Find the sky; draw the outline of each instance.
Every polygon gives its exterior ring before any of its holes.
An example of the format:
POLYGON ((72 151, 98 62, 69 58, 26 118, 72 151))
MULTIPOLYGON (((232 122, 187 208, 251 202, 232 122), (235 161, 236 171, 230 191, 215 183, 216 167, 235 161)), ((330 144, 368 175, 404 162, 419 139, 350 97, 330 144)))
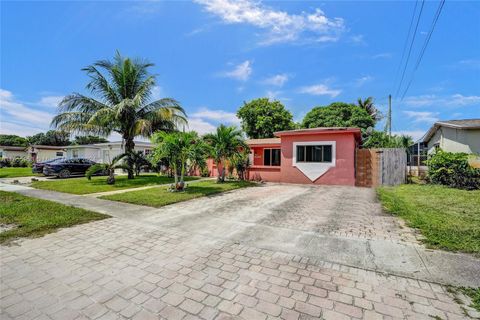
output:
MULTIPOLYGON (((480 118, 480 1, 446 1, 418 66, 420 53, 429 36, 440 1, 391 1, 306 1, 197 0, 191 1, 0 1, 0 133, 25 136, 48 130, 58 103, 65 95, 74 92, 88 93, 85 87, 89 79, 80 69, 98 60, 112 58, 117 49, 125 56, 146 58, 156 65, 150 71, 157 75, 157 84, 153 94, 154 98, 169 97, 177 99, 187 111, 190 129, 203 133, 213 131, 218 124, 239 125, 235 112, 246 101, 261 97, 277 98, 292 112, 295 121, 300 121, 311 108, 337 102, 354 102, 359 98, 374 97, 377 107, 385 114, 388 103, 388 94, 392 94, 392 128, 395 133, 409 134, 417 140, 437 120, 480 118), (420 10, 417 31, 412 43, 413 33, 420 10)), ((385 124, 382 120, 376 127, 381 130, 385 124)))

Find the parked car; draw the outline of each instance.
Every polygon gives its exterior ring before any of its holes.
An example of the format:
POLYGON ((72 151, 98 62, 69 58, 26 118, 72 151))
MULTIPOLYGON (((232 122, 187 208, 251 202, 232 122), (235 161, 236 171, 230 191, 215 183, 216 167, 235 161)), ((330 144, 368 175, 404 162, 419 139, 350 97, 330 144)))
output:
POLYGON ((45 161, 34 163, 32 166, 32 173, 43 173, 43 169, 45 165, 46 164, 62 160, 64 158, 54 158, 56 159, 52 159, 45 161))
POLYGON ((96 163, 88 159, 78 158, 73 159, 64 159, 57 161, 45 164, 43 170, 43 174, 47 176, 56 176, 60 178, 67 178, 74 175, 84 175, 88 168, 96 163))

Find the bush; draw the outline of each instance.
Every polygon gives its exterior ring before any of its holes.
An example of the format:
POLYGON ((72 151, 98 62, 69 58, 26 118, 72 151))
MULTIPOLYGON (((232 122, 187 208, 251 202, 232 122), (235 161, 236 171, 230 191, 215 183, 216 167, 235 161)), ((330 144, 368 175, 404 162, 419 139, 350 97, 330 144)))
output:
POLYGON ((209 173, 208 167, 205 166, 201 168, 200 171, 200 176, 203 177, 209 177, 210 175, 210 171, 209 173))
POLYGON ((27 159, 23 158, 15 158, 11 160, 11 166, 14 167, 27 167, 31 164, 30 163, 27 159))
POLYGON ((428 174, 428 178, 431 183, 444 185, 455 188, 471 190, 476 189, 480 189, 480 169, 477 169, 470 166, 468 162, 468 154, 464 153, 455 153, 438 150, 435 154, 431 155, 427 163, 429 169, 428 174))
POLYGON ((1 168, 6 167, 11 167, 11 159, 9 158, 1 158, 0 161, 0 166, 1 168))

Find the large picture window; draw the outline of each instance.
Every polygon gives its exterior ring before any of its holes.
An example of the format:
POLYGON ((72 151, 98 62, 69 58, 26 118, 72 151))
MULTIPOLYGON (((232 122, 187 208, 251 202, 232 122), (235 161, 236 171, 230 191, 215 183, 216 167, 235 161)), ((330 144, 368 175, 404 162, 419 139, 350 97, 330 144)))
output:
POLYGON ((280 149, 264 149, 264 158, 263 156, 264 162, 264 166, 280 166, 280 149))
POLYGON ((332 145, 297 145, 296 154, 296 162, 309 162, 328 163, 332 163, 332 145))

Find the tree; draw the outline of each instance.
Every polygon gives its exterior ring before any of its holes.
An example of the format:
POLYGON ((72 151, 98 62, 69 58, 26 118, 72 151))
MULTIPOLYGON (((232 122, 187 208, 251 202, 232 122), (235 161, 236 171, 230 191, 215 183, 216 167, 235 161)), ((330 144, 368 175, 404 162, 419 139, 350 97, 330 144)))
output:
POLYGON ((234 154, 229 160, 229 161, 235 169, 239 180, 245 180, 246 176, 245 174, 247 169, 249 165, 249 158, 250 150, 247 148, 241 151, 234 154))
POLYGON ((381 131, 372 131, 368 136, 363 144, 363 147, 368 148, 406 148, 413 144, 413 140, 410 136, 402 135, 398 136, 398 135, 389 136, 389 135, 381 131))
POLYGON ((365 110, 375 121, 376 122, 380 120, 381 120, 382 116, 380 112, 374 105, 373 97, 369 97, 367 98, 362 100, 362 98, 358 98, 357 101, 357 105, 361 108, 365 110))
POLYGON ((69 137, 70 136, 68 132, 61 130, 58 131, 54 130, 50 130, 45 133, 39 133, 32 136, 27 137, 29 144, 34 145, 39 145, 60 146, 66 146, 71 144, 69 137))
POLYGON ((228 159, 229 159, 235 154, 239 152, 243 149, 247 149, 248 147, 243 139, 242 132, 234 126, 226 126, 221 124, 214 133, 206 134, 204 137, 205 141, 211 146, 211 155, 216 163, 218 170, 218 182, 225 182, 225 171, 228 159))
MULTIPOLYGON (((161 131, 154 134, 151 141, 156 144, 151 157, 152 163, 157 163, 163 159, 168 159, 169 165, 173 168, 175 185, 175 191, 182 191, 184 188, 184 178, 188 161, 193 159, 197 156, 198 148, 197 144, 205 146, 196 132, 163 132, 161 131), (180 179, 178 176, 180 173, 180 179)), ((206 151, 204 153, 206 156, 206 151)))
POLYGON ((367 112, 367 111, 353 104, 349 104, 340 102, 336 102, 326 106, 315 107, 310 111, 308 112, 304 118, 301 126, 304 128, 327 127, 356 127, 367 130, 366 129, 375 125, 375 121, 367 112))
POLYGON ((142 151, 135 151, 135 150, 130 153, 126 154, 127 160, 125 165, 128 166, 128 164, 134 165, 133 166, 133 170, 136 176, 139 176, 142 168, 149 166, 150 162, 147 159, 142 151))
MULTIPOLYGON (((155 76, 151 75, 148 70, 154 64, 138 59, 123 58, 117 51, 113 61, 105 60, 98 61, 83 69, 91 79, 86 88, 91 92, 92 97, 77 93, 66 96, 59 104, 59 114, 52 119, 52 126, 70 132, 106 136, 113 132, 119 133, 125 143, 125 152, 128 153, 135 149, 134 138, 138 136, 149 137, 154 131, 161 130, 171 131, 176 129, 178 125, 186 123, 185 112, 176 100, 167 98, 152 101, 152 91, 155 85, 155 76)), ((129 179, 134 179, 133 165, 129 165, 128 174, 129 179)))
POLYGON ((108 176, 107 180, 107 184, 111 185, 115 184, 115 174, 114 176, 115 169, 125 169, 127 168, 125 164, 120 163, 120 160, 127 155, 124 153, 114 157, 110 162, 101 164, 99 163, 95 164, 88 168, 86 172, 86 176, 88 180, 91 180, 91 176, 99 173, 106 173, 108 176))
POLYGON ((104 143, 109 142, 108 140, 102 137, 90 135, 85 135, 87 136, 76 136, 72 144, 79 145, 85 145, 99 143, 104 143))
POLYGON ((25 138, 15 135, 10 135, 0 134, 0 145, 3 146, 15 146, 24 147, 28 146, 28 140, 25 138))
POLYGON ((254 139, 261 138, 269 138, 274 136, 274 132, 293 129, 294 127, 293 117, 290 111, 285 108, 282 103, 276 100, 270 102, 268 98, 259 98, 246 103, 237 111, 237 115, 241 120, 241 124, 242 128, 249 137, 254 139))

